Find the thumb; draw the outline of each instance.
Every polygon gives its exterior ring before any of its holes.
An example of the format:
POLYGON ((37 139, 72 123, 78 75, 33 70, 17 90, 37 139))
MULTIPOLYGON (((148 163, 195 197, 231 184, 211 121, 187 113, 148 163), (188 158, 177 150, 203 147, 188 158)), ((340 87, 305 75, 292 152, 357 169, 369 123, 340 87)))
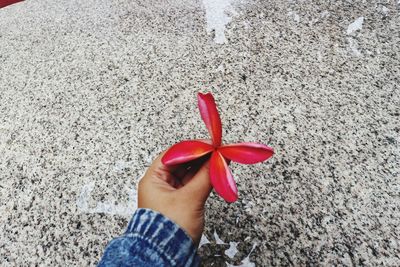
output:
POLYGON ((210 180, 209 169, 209 160, 202 165, 202 166, 192 178, 182 189, 182 191, 187 191, 184 193, 193 195, 194 198, 198 198, 202 201, 205 202, 207 199, 212 189, 212 185, 210 180))

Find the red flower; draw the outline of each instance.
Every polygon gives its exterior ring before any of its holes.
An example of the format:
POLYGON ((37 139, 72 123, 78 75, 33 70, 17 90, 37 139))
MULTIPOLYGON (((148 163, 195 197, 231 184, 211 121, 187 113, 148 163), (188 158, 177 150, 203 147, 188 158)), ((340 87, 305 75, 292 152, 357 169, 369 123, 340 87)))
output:
POLYGON ((211 153, 210 166, 210 177, 212 185, 218 194, 228 202, 233 202, 237 200, 238 196, 236 184, 234 180, 228 165, 227 159, 236 162, 246 164, 252 164, 264 161, 270 158, 274 153, 274 149, 262 144, 245 142, 247 143, 242 143, 223 145, 221 141, 222 137, 222 127, 220 117, 213 97, 211 93, 203 94, 198 92, 198 104, 201 116, 212 138, 212 145, 201 141, 189 140, 180 142, 172 146, 164 155, 162 159, 162 164, 169 166, 184 163, 201 157, 211 153))
POLYGON ((2 8, 9 5, 14 4, 18 2, 24 1, 22 0, 0 0, 0 8, 2 8))

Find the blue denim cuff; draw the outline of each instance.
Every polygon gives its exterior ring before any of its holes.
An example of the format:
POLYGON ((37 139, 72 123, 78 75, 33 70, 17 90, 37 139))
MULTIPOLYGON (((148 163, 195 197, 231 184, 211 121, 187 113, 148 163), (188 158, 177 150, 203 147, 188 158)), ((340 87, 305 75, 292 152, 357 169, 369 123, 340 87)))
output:
POLYGON ((192 240, 185 231, 181 229, 178 225, 161 214, 155 211, 148 209, 138 209, 133 216, 128 226, 125 236, 139 238, 143 240, 163 257, 165 262, 169 262, 171 266, 199 266, 200 259, 196 253, 196 248, 192 240))

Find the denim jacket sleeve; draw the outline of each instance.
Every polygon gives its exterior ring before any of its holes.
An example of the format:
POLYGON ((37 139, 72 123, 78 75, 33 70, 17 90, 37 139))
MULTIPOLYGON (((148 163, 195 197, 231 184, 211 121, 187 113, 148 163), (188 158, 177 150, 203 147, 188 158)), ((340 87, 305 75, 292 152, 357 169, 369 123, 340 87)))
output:
POLYGON ((200 261, 191 238, 176 224, 159 213, 148 209, 138 209, 133 216, 124 235, 114 239, 107 245, 103 256, 98 266, 102 267, 117 266, 178 266, 190 267, 194 266, 198 266, 200 261))

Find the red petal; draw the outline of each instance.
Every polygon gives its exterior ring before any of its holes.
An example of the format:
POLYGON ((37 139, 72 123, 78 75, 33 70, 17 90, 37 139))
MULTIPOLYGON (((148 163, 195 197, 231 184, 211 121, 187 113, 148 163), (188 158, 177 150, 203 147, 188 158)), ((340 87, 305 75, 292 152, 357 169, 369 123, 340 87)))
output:
POLYGON ((248 164, 252 164, 264 161, 268 159, 273 156, 274 152, 273 148, 267 146, 262 144, 252 143, 240 143, 236 144, 225 145, 217 149, 225 157, 239 163, 248 164))
POLYGON ((212 138, 214 146, 220 146, 221 144, 222 132, 222 128, 221 121, 216 105, 215 101, 211 93, 203 94, 198 92, 198 104, 201 116, 212 138))
POLYGON ((0 8, 2 8, 9 5, 19 2, 24 1, 22 0, 0 0, 0 8))
POLYGON ((199 141, 193 141, 189 140, 187 141, 183 141, 178 143, 174 145, 170 148, 168 150, 164 155, 161 160, 164 165, 173 165, 187 162, 196 159, 213 151, 214 147, 209 144, 199 141))
POLYGON ((215 190, 224 200, 228 202, 232 202, 236 201, 238 197, 236 184, 229 168, 226 161, 222 155, 218 151, 214 151, 212 155, 210 161, 210 176, 211 182, 215 190))

